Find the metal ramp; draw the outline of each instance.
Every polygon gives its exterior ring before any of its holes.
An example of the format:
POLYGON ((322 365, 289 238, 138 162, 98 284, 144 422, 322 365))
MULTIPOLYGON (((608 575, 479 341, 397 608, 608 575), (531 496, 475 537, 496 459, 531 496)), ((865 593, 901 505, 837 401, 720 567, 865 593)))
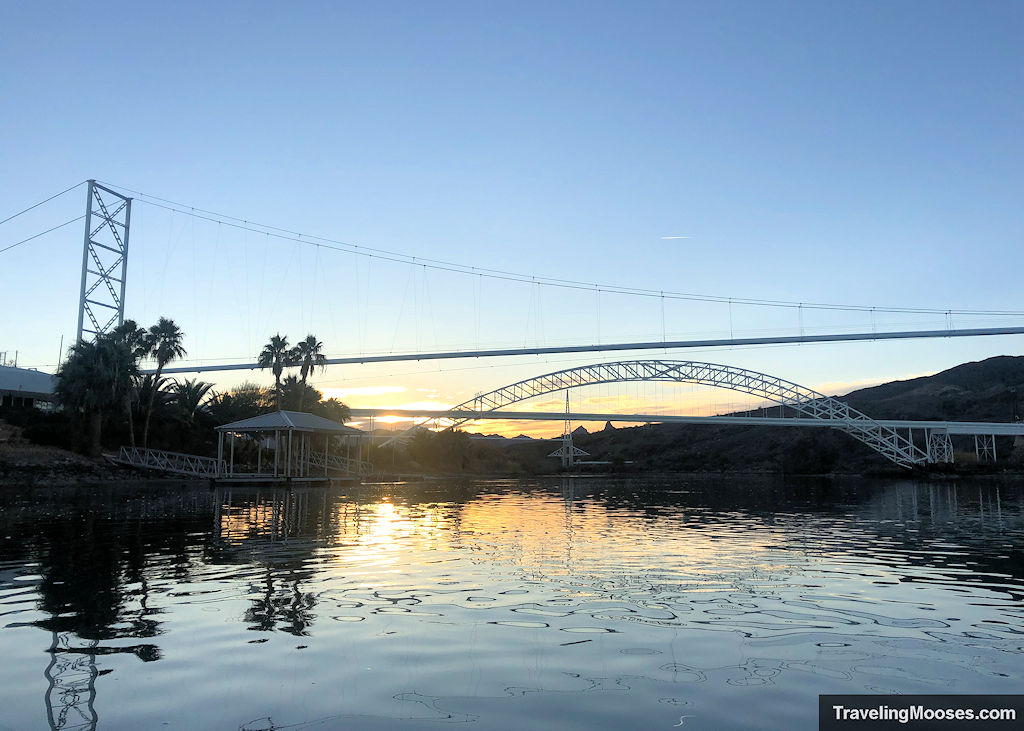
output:
MULTIPOLYGON (((139 468, 156 470, 198 478, 211 479, 224 478, 229 472, 227 460, 219 460, 215 458, 160 450, 126 446, 121 447, 117 455, 107 455, 111 461, 139 468)), ((309 466, 335 472, 341 472, 348 476, 366 476, 372 471, 369 462, 341 456, 328 456, 325 463, 324 453, 319 452, 309 452, 309 466)), ((240 479, 272 479, 272 475, 239 473, 235 475, 240 479)))
MULTIPOLYGON (((342 456, 329 455, 326 460, 326 466, 327 470, 341 471, 349 475, 365 476, 369 474, 372 470, 370 463, 366 461, 342 456)), ((325 467, 324 453, 320 452, 310 452, 308 456, 310 467, 321 468, 325 467)))
POLYGON ((201 478, 213 479, 226 470, 226 465, 222 459, 219 463, 216 458, 144 448, 122 446, 116 457, 110 457, 115 462, 145 469, 150 469, 201 478))

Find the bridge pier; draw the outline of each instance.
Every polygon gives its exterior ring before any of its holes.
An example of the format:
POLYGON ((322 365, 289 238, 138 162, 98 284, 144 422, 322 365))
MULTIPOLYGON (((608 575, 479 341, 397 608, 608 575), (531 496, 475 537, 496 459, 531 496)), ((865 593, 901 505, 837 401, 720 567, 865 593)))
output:
POLYGON ((575 462, 575 458, 581 456, 590 456, 587 452, 574 446, 573 443, 571 423, 571 415, 568 389, 566 392, 566 416, 563 436, 562 437, 562 446, 557 450, 548 455, 550 457, 559 457, 561 461, 561 465, 563 469, 571 468, 575 462))
POLYGON ((926 431, 927 437, 927 459, 929 463, 945 463, 952 464, 954 461, 954 453, 951 438, 947 429, 931 429, 926 431))
POLYGON ((997 458, 995 440, 995 435, 986 435, 975 435, 974 439, 976 456, 979 462, 987 461, 996 462, 997 458))
POLYGON ((562 446, 557 450, 547 455, 550 457, 560 457, 562 468, 571 468, 575 463, 575 457, 589 456, 589 453, 573 445, 572 436, 571 432, 563 435, 562 440, 562 446))

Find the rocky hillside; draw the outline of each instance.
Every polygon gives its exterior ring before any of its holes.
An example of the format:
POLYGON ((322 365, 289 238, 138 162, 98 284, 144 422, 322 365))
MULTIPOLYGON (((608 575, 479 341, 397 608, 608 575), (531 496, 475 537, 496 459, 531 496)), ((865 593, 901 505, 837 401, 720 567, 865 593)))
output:
POLYGON ((91 459, 58 447, 33 444, 23 437, 21 428, 0 420, 0 487, 25 484, 58 485, 88 481, 104 482, 114 479, 137 479, 145 474, 132 469, 112 465, 101 459, 91 459))
POLYGON ((893 382, 852 392, 840 398, 874 418, 931 419, 966 421, 1010 421, 1023 417, 1021 404, 1024 400, 1024 357, 999 356, 982 361, 966 363, 931 376, 893 382))

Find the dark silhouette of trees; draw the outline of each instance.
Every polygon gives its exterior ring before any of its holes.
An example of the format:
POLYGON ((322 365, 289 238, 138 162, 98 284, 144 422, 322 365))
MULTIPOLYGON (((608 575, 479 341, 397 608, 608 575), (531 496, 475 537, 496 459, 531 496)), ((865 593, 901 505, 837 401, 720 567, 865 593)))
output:
POLYGON ((80 341, 69 349, 68 357, 57 371, 55 391, 58 401, 69 413, 80 419, 87 425, 88 437, 88 453, 92 456, 99 456, 102 449, 102 424, 105 416, 123 408, 133 387, 133 380, 138 374, 135 356, 124 342, 108 336, 99 336, 93 341, 80 341))

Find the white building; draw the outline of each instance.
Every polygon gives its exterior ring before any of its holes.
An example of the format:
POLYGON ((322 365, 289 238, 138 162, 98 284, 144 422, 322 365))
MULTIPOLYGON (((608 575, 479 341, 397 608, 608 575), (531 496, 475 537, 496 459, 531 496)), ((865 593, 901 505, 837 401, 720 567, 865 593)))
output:
POLYGON ((26 369, 7 366, 0 366, 0 408, 25 407, 39 406, 47 409, 54 399, 54 391, 55 379, 53 375, 30 369, 26 369))

